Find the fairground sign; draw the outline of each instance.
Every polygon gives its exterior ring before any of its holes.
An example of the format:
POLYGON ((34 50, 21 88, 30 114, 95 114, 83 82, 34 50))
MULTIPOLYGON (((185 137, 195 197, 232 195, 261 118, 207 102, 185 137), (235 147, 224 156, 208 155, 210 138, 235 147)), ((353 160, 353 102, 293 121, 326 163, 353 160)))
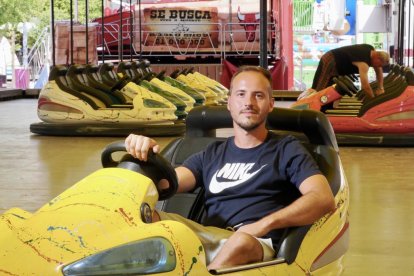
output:
POLYGON ((144 25, 143 29, 144 37, 143 41, 146 46, 162 46, 166 45, 175 47, 186 48, 213 48, 217 47, 219 34, 218 15, 217 8, 200 8, 190 9, 187 7, 164 7, 160 8, 153 7, 144 9, 144 25))

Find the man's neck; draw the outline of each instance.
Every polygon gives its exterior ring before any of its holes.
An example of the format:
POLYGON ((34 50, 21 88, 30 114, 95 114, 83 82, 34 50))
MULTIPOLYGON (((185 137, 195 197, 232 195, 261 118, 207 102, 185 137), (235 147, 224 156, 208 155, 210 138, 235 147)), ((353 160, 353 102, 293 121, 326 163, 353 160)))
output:
POLYGON ((252 148, 257 146, 263 143, 267 137, 268 131, 266 128, 258 127, 258 128, 251 131, 247 131, 243 129, 239 128, 235 128, 234 131, 234 140, 237 147, 242 148, 252 148))

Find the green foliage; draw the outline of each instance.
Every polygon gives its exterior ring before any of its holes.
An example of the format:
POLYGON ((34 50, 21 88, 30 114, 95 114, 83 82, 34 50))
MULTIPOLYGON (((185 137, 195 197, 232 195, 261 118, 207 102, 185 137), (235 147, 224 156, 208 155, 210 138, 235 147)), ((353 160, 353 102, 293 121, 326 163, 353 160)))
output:
POLYGON ((5 24, 7 23, 11 23, 11 25, 15 25, 20 22, 27 20, 32 17, 31 16, 31 15, 26 12, 30 10, 30 2, 35 2, 32 0, 33 1, 19 0, 12 0, 14 1, 6 0, 0 0, 1 13, 0 14, 0 26, 5 24))
MULTIPOLYGON (((70 20, 70 1, 66 0, 55 0, 54 3, 55 21, 63 20, 70 20)), ((101 16, 101 10, 102 0, 88 0, 88 20, 90 21, 95 18, 101 16)), ((86 22, 85 18, 86 10, 85 6, 87 1, 78 1, 78 20, 82 23, 86 22)), ((72 6, 73 13, 73 17, 75 17, 75 0, 73 0, 73 8, 72 6)), ((50 7, 50 4, 47 5, 50 7)))
MULTIPOLYGON (((18 23, 23 22, 35 23, 35 28, 30 31, 29 36, 29 48, 34 42, 44 28, 50 26, 51 22, 51 15, 50 0, 0 0, 0 5, 1 9, 0 16, 0 36, 5 36, 10 39, 12 32, 17 30, 18 23)), ((70 20, 70 0, 54 0, 54 21, 70 20)), ((102 0, 88 0, 88 21, 92 21, 93 19, 101 16, 102 0)), ((86 1, 78 0, 78 21, 83 24, 86 22, 85 15, 85 9, 86 1)), ((75 0, 72 1, 73 7, 73 18, 75 19, 75 0)), ((20 38, 16 39, 16 44, 19 44, 20 38)))

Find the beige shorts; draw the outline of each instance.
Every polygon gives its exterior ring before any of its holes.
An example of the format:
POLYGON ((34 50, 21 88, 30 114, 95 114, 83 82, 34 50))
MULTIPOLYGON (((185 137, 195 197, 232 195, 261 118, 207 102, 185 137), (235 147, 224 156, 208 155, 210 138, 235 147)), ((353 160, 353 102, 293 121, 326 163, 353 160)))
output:
MULTIPOLYGON (((206 253, 207 263, 208 264, 212 261, 227 240, 234 232, 232 231, 211 226, 205 226, 183 217, 177 214, 163 212, 157 210, 161 220, 172 220, 180 222, 184 224, 188 227, 194 231, 199 238, 204 248, 206 253)), ((263 261, 268 261, 274 259, 275 252, 273 248, 272 241, 270 238, 265 239, 257 238, 257 240, 261 243, 263 250, 263 261)))

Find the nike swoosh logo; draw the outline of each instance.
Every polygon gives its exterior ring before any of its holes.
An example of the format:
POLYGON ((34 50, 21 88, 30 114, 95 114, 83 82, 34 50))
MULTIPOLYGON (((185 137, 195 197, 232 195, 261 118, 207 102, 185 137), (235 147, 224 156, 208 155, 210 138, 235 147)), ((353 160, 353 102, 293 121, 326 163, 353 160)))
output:
POLYGON ((216 177, 217 177, 218 171, 214 174, 211 180, 209 187, 210 192, 215 194, 221 192, 226 189, 237 186, 249 180, 250 179, 262 170, 262 168, 266 166, 267 165, 264 165, 256 171, 252 173, 248 174, 245 174, 242 179, 237 180, 233 181, 228 181, 222 182, 224 181, 218 181, 216 177))

